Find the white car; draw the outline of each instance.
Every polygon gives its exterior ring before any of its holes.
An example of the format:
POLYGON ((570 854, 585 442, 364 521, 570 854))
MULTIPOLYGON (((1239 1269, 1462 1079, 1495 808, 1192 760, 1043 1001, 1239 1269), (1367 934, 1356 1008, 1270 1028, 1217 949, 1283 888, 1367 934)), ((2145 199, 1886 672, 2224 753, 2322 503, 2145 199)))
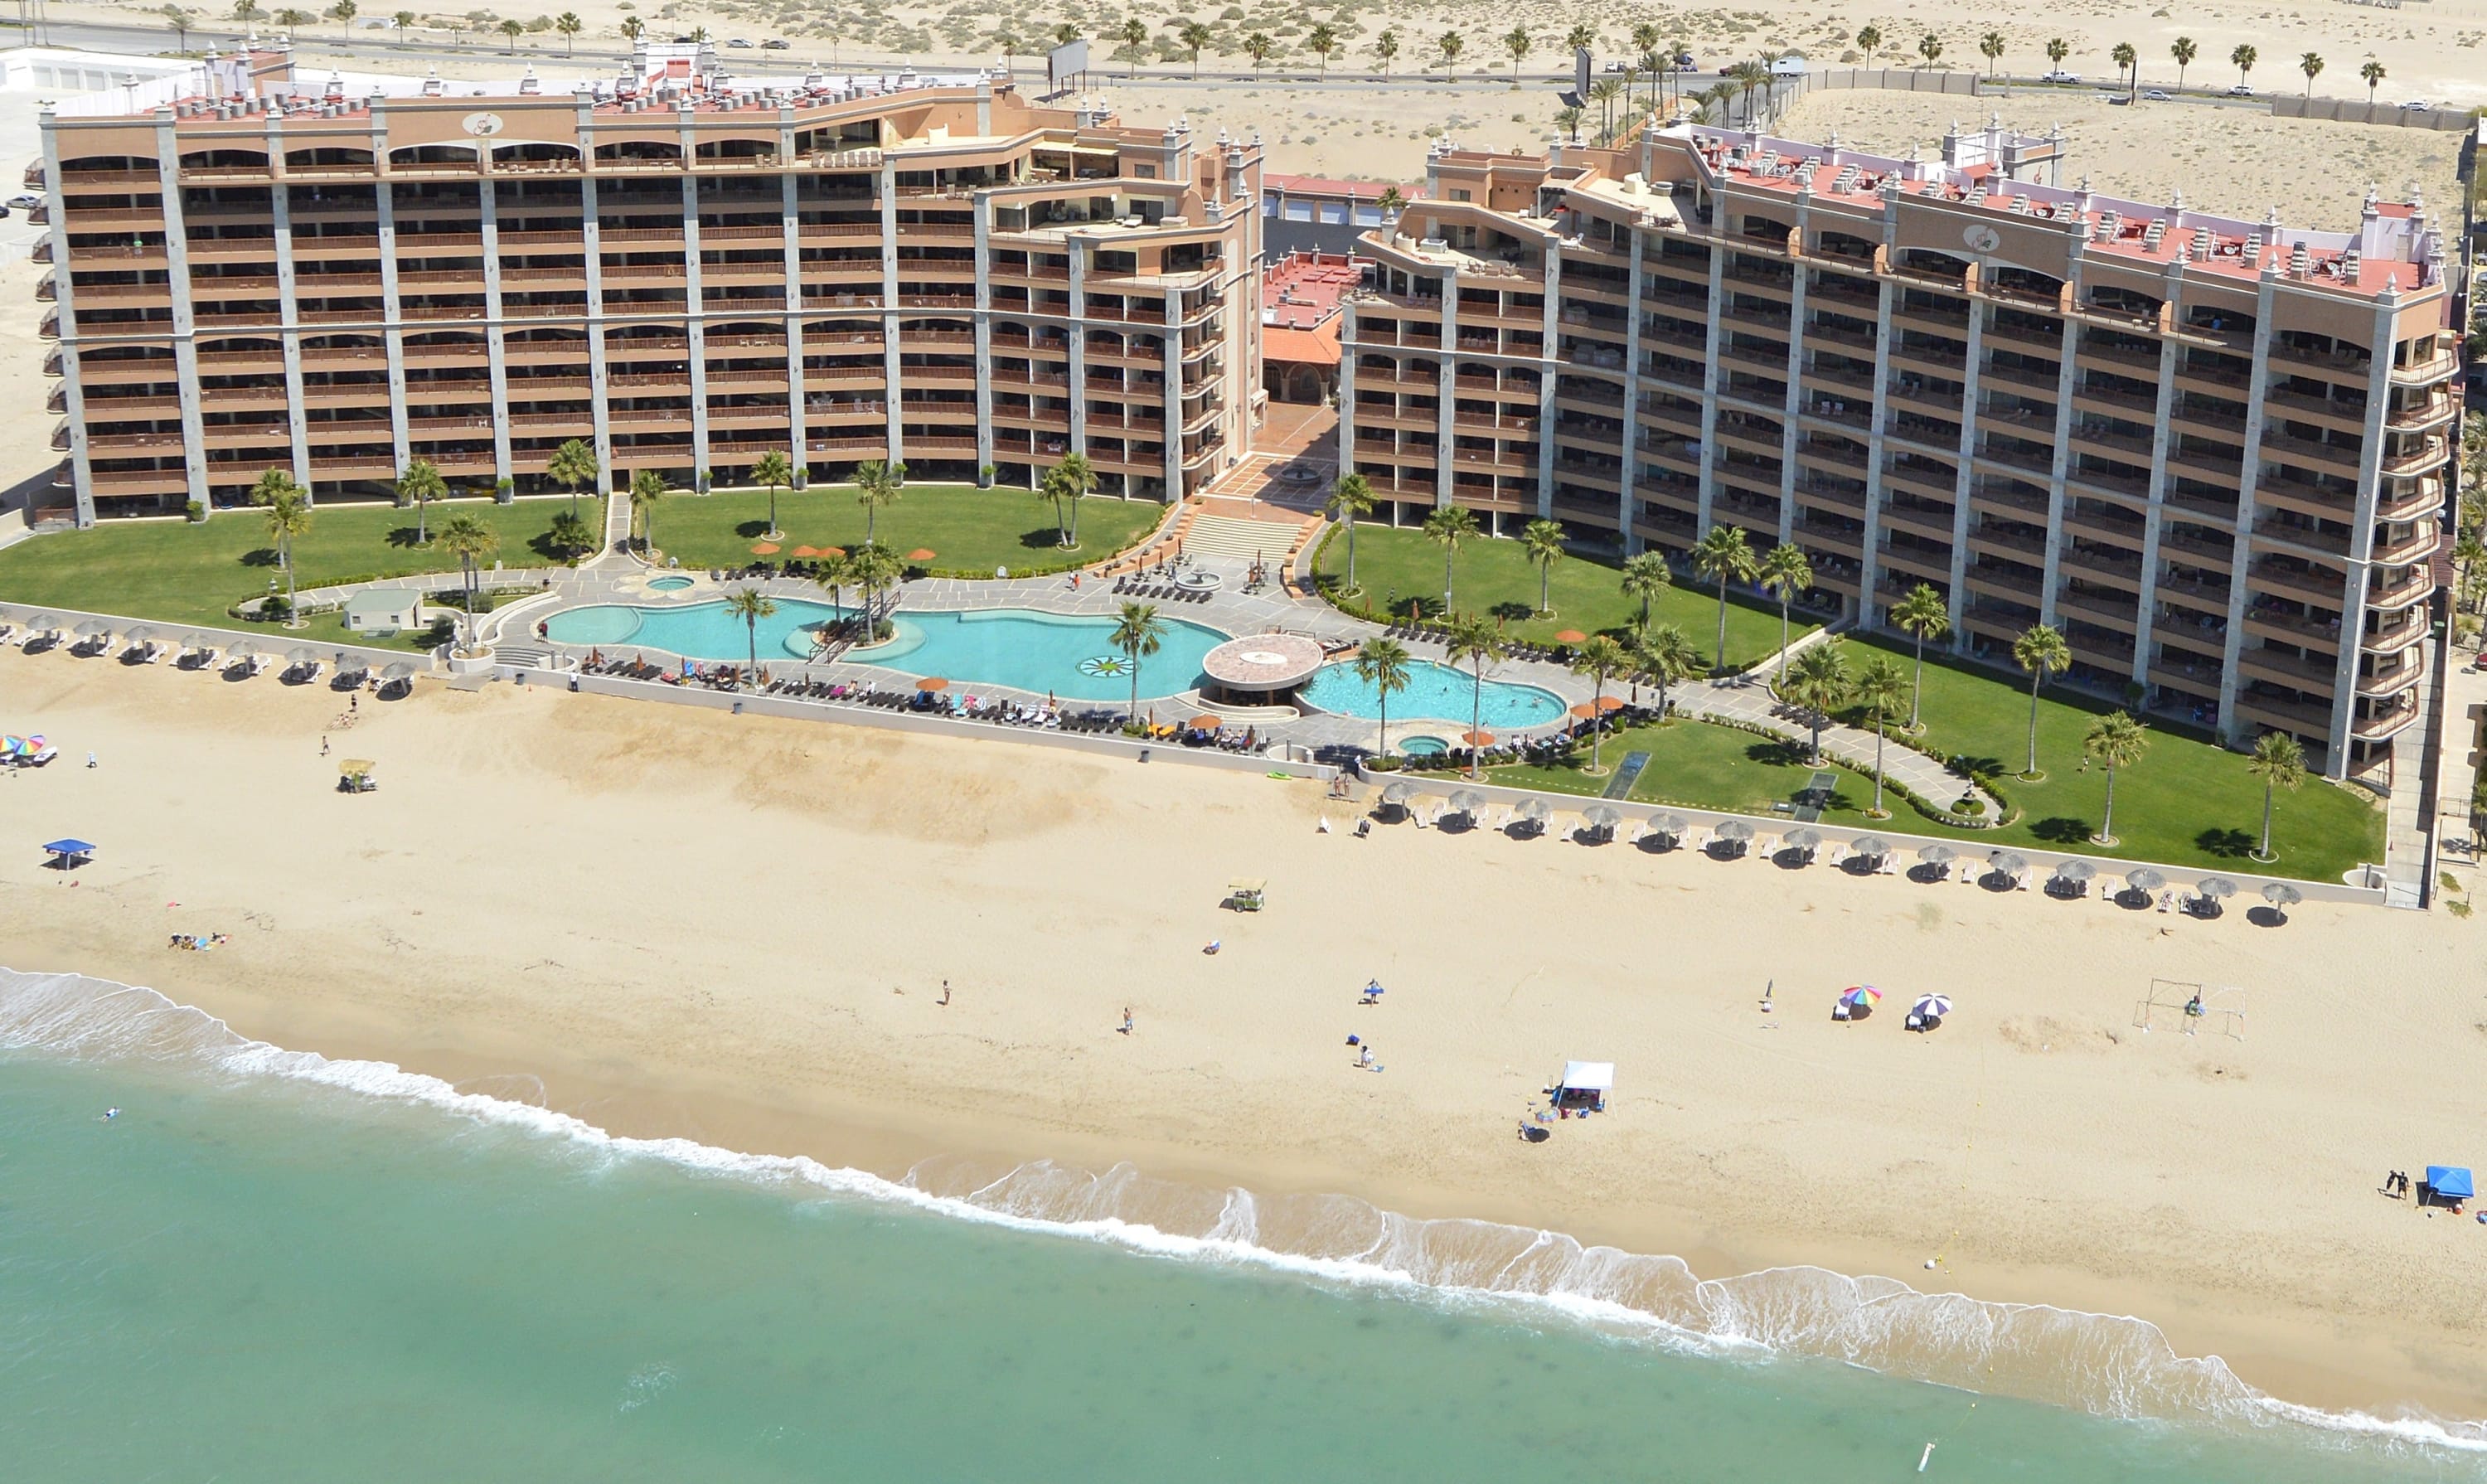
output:
POLYGON ((2041 81, 2053 84, 2078 84, 2082 80, 2078 73, 2062 70, 2054 70, 2043 74, 2041 81))
POLYGON ((2408 101, 2401 105, 2404 111, 2417 112, 2420 113, 2431 112, 2431 104, 2425 99, 2408 101))
POLYGON ((2142 95, 2145 100, 2157 102, 2164 102, 2171 100, 2170 95, 2164 90, 2152 89, 2142 95))
POLYGON ((43 197, 31 194, 21 194, 9 198, 6 205, 14 210, 29 210, 43 204, 43 197))
POLYGON ((728 41, 727 44, 729 48, 741 49, 751 49, 753 44, 749 40, 738 37, 728 41))
POLYGON ((2226 96, 2237 98, 2250 98, 2254 96, 2253 92, 2248 84, 2241 82, 2226 89, 2226 96))

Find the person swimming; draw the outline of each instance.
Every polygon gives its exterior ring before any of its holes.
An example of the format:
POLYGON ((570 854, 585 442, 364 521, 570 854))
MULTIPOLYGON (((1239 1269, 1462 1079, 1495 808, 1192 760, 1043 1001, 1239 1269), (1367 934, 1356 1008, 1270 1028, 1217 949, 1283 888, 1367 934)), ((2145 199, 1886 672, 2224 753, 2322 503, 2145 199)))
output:
POLYGON ((111 1121, 117 1118, 121 1110, 116 1106, 110 1106, 101 1116, 100 1121, 111 1121))

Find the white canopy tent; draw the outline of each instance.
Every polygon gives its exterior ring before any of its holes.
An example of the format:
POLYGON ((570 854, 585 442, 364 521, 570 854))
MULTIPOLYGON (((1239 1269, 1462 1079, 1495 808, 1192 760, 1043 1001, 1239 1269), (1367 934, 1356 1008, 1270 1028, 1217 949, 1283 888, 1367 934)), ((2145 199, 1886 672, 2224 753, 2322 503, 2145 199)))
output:
POLYGON ((1608 1062, 1566 1061, 1561 1081, 1554 1090, 1553 1100, 1557 1108, 1604 1110, 1607 1095, 1613 1090, 1614 1063, 1608 1062))

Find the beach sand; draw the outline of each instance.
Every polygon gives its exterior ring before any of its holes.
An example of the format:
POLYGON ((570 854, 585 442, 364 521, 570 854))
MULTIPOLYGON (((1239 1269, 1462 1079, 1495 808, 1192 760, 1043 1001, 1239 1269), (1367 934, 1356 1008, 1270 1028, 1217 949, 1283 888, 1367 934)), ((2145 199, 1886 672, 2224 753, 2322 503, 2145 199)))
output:
POLYGON ((899 1173, 932 1156, 953 1189, 1037 1157, 1259 1193, 1343 1192, 1413 1216, 1481 1218, 1687 1259, 1706 1278, 1792 1263, 2158 1321, 2183 1355, 2221 1354, 2248 1380, 2295 1402, 2487 1416, 2486 1228, 2377 1195, 2384 1170, 2483 1160, 2474 1062, 2486 1025, 2473 926, 2435 916, 2307 905, 2281 929, 1845 874, 1395 826, 1357 840, 1316 784, 1067 754, 494 686, 363 704, 350 731, 331 691, 0 652, 9 725, 42 727, 65 756, 0 788, 17 841, 0 854, 9 967, 74 970, 158 988, 278 1045, 395 1061, 612 1126, 899 1173), (1523 1146, 1514 1128, 1567 1057, 1618 1062, 1615 1111, 1523 1146), (2135 1023, 2154 978, 2208 983, 2219 1016, 2189 1038, 2167 989, 2150 1034, 2135 1023), (39 867, 33 843, 74 832, 102 850, 74 879, 39 867), (1925 989, 1956 995, 1957 1014, 1932 1037, 1900 1028, 1907 999, 1925 989), (1832 1024, 1831 995, 1865 981, 1890 995, 1870 1022, 1832 1024), (1251 917, 1218 910, 1230 877, 1268 877, 1270 910, 1251 917), (338 795, 333 753, 379 760, 377 794, 338 795), (173 932, 232 935, 210 953, 168 951, 173 932), (1387 1071, 1355 1071, 1348 1034, 1368 1036, 1387 1071), (1356 991, 1378 975, 1386 1002, 1361 1009, 1356 991))

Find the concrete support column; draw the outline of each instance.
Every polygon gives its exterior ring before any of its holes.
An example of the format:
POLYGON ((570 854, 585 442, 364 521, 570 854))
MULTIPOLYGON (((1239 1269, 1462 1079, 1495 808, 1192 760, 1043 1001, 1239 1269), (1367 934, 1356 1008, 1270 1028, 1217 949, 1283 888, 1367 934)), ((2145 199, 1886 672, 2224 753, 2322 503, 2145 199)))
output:
MULTIPOLYGON (((1337 431, 1338 467, 1341 475, 1358 471, 1355 449, 1355 427, 1360 330, 1355 294, 1350 294, 1342 303, 1341 337, 1342 354, 1337 431)), ((1395 406, 1395 384, 1392 392, 1395 406)))
MULTIPOLYGON (((1961 406, 1962 430, 1956 457, 1950 600, 1955 650, 1966 648, 1969 639, 1961 621, 1966 603, 1966 571, 1970 559, 1969 533, 1974 517, 1970 506, 1976 440, 1976 416, 1980 387, 1985 318, 1981 305, 1972 297, 1969 304, 1964 378, 1961 406)), ((2042 583, 2041 610, 2052 602, 2042 583)), ((1896 328, 1886 333, 1896 336, 1896 328)))
POLYGON ((1166 346, 1163 459, 1167 502, 1179 501, 1184 495, 1183 470, 1186 419, 1183 412, 1186 390, 1180 327, 1183 318, 1181 291, 1169 289, 1164 294, 1164 313, 1171 334, 1166 346))
MULTIPOLYGON (((212 509, 209 494, 194 310, 186 247, 186 230, 179 174, 180 148, 171 109, 161 108, 154 115, 161 202, 165 233, 174 353, 179 391, 187 497, 204 511, 212 509)), ((63 257, 59 266, 65 274, 71 265, 63 257)), ((46 179, 57 182, 57 174, 46 179)))
MULTIPOLYGON (((781 176, 782 246, 784 269, 784 330, 788 390, 789 458, 796 471, 807 470, 809 454, 800 247, 799 176, 791 172, 781 176)), ((781 158, 794 157, 791 109, 781 109, 781 158)))
MULTIPOLYGON (((2256 496, 2261 471, 2261 451, 2277 291, 2283 275, 2275 265, 2264 267, 2257 288, 2256 317, 2246 413, 2243 468, 2232 550, 2230 583, 2219 701, 2219 735, 2232 746, 2245 742, 2245 730, 2234 715, 2243 682, 2238 672, 2246 643, 2246 626, 2250 595, 2250 533, 2256 512, 2256 496)), ((2344 608, 2343 638, 2349 632, 2349 610, 2344 608)), ((2155 584, 2157 572, 2149 574, 2155 584)))
MULTIPOLYGON (((594 447, 602 486, 609 494, 617 489, 611 423, 611 399, 601 273, 601 227, 598 181, 593 174, 581 173, 582 246, 585 285, 586 335, 594 447)), ((581 139, 590 138, 585 123, 586 107, 582 107, 581 139)))
POLYGON ((1783 543, 1795 541, 1800 421, 1802 400, 1802 380, 1808 269, 1802 249, 1807 213, 1801 197, 1792 258, 1792 282, 1785 394, 1782 412, 1782 468, 1778 538, 1783 543))
MULTIPOLYGON (((1087 244, 1074 236, 1066 240, 1069 280, 1068 329, 1066 371, 1069 408, 1068 446, 1070 451, 1086 456, 1086 400, 1085 389, 1087 307, 1085 297, 1085 282, 1089 252, 1087 244)), ((1161 350, 1170 369, 1179 365, 1181 350, 1179 328, 1170 324, 1161 338, 1161 350)), ((1032 454, 1032 478, 1036 456, 1032 454)), ((1037 446, 1041 449, 1042 434, 1037 446)))
MULTIPOLYGON (((1625 367, 1622 447, 1617 531, 1624 553, 1638 554, 1644 545, 1634 527, 1637 507, 1636 482, 1639 466, 1639 368, 1642 362, 1643 279, 1640 229, 1636 225, 1627 230, 1626 242, 1629 255, 1627 325, 1628 337, 1625 367)), ((1643 154, 1647 154, 1647 143, 1644 137, 1643 154)))
POLYGON ((515 479, 509 426, 510 396, 506 353, 497 211, 497 185, 489 169, 478 180, 480 224, 485 283, 487 350, 491 404, 496 412, 491 419, 495 479, 515 479))
POLYGON ((41 114, 41 138, 49 219, 47 234, 52 251, 60 356, 73 484, 74 520, 79 529, 92 527, 96 520, 94 480, 78 355, 71 257, 61 190, 61 157, 53 112, 47 104, 41 114))
MULTIPOLYGON (((1557 369, 1568 359, 1559 352, 1559 319, 1562 258, 1560 245, 1551 240, 1546 247, 1540 352, 1538 358, 1540 375, 1536 516, 1540 518, 1551 518, 1556 447, 1554 393, 1558 385, 1557 369)), ((1500 456, 1501 441, 1497 435, 1495 446, 1497 460, 1500 456)), ((1497 350, 1501 347, 1497 328, 1497 350)))
MULTIPOLYGON (((1459 276, 1455 266, 1445 270, 1442 279, 1442 304, 1438 350, 1437 442, 1436 453, 1437 507, 1453 504, 1455 427, 1453 412, 1458 348, 1459 276)), ((1541 438, 1549 436, 1541 416, 1541 438)), ((1547 398, 1541 384, 1541 409, 1547 398)))
MULTIPOLYGON (((2340 648, 2335 667, 2335 687, 2324 771, 2336 780, 2347 772, 2367 594, 2374 584, 2373 543, 2389 403, 2397 294, 2388 290, 2379 301, 2368 342, 2375 349, 2370 367, 2355 509, 2350 536, 2350 563, 2343 593, 2340 648)), ((2419 663, 2426 662, 2423 645, 2418 650, 2419 663)))
POLYGON ((1718 485, 1714 470, 1718 456, 1716 444, 1719 410, 1719 382, 1723 374, 1719 369, 1726 313, 1725 281, 1724 276, 1727 248, 1715 240, 1710 245, 1708 315, 1703 375, 1701 386, 1700 437, 1695 539, 1705 535, 1711 526, 1718 485))
MULTIPOLYGON (((399 279, 393 182, 383 175, 376 186, 376 217, 382 303, 382 334, 387 372, 394 467, 402 472, 411 461, 409 417, 402 307, 399 279)), ((591 306, 594 280, 591 267, 591 306)))
MULTIPOLYGON (((992 304, 991 229, 992 192, 977 192, 973 211, 974 276, 973 349, 975 371, 975 438, 979 487, 989 487, 995 482, 982 472, 994 464, 992 322, 992 304)), ((989 98, 980 92, 980 108, 989 108, 989 98)))
MULTIPOLYGON (((686 359, 690 390, 694 490, 700 475, 711 467, 704 306, 699 218, 698 177, 686 171, 682 181, 685 272, 685 323, 687 347, 686 359)), ((681 149, 685 162, 694 157, 695 139, 687 126, 682 129, 681 149)))
MULTIPOLYGON (((2071 456, 2069 446, 2076 414, 2074 401, 2079 383, 2077 361, 2081 326, 2078 319, 2066 314, 2059 341, 2059 362, 2056 391, 2056 410, 2050 465, 2042 585, 2047 622, 2053 622, 2053 606, 2064 540, 2064 520, 2069 502, 2067 483, 2071 456)), ((2073 249, 2068 289, 2073 302, 2080 303, 2084 247, 2077 242, 2073 249)))
MULTIPOLYGON (((269 187, 273 246, 276 266, 280 346, 284 368, 287 423, 291 451, 293 479, 305 492, 306 503, 316 505, 312 483, 303 381, 296 276, 291 215, 290 186, 280 169, 273 169, 269 187)), ((285 146, 277 114, 266 115, 265 145, 273 167, 284 159, 285 146)))
MULTIPOLYGON (((904 460, 903 419, 904 406, 899 303, 897 192, 895 162, 883 155, 879 174, 882 266, 882 315, 887 417, 886 459, 893 466, 904 460)), ((1077 274, 1077 257, 1075 252, 1073 273, 1077 274)))
MULTIPOLYGON (((2136 652, 2129 679, 2146 691, 2156 615, 2153 602, 2168 483, 2168 461, 2173 438, 2171 420, 2176 398, 2174 378, 2179 364, 2179 344, 2173 337, 2163 337, 2153 424, 2153 446, 2144 515, 2142 563, 2142 592, 2138 602, 2136 652)), ((2046 592, 2053 598, 2056 581, 2055 555, 2060 546, 2060 507, 2051 526, 2046 592)), ((2181 265, 2170 268, 2167 302, 2172 313, 2181 313, 2181 265)), ((2067 421, 2072 415, 2069 397, 2063 405, 2067 421)))

